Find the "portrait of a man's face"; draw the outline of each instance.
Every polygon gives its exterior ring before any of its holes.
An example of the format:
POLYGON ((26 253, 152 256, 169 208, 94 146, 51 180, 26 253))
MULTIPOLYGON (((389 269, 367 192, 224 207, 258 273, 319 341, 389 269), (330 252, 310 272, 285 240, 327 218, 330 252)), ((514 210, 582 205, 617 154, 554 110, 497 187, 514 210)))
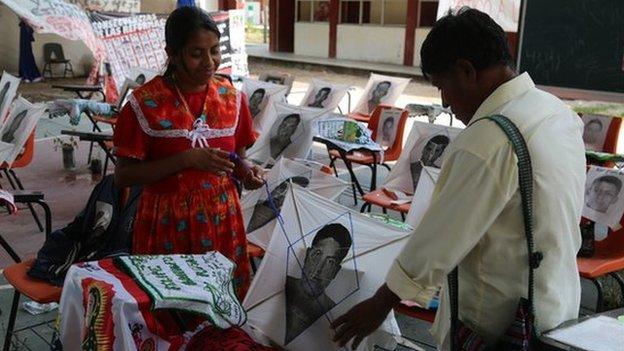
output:
POLYGON ((141 73, 136 77, 135 82, 140 85, 142 85, 146 82, 146 78, 145 74, 141 73))
POLYGON ((12 119, 10 124, 4 130, 0 139, 2 142, 11 143, 15 142, 15 134, 17 130, 26 116, 29 110, 24 110, 19 113, 12 119))
POLYGON ((450 138, 444 135, 437 135, 428 140, 423 149, 420 159, 414 160, 410 163, 410 170, 412 178, 413 189, 416 190, 424 166, 431 167, 440 167, 436 163, 442 155, 447 147, 450 143, 450 138))
POLYGON ((291 138, 295 133, 301 121, 301 116, 298 114, 289 114, 282 119, 279 124, 277 130, 276 134, 272 137, 269 144, 271 157, 276 160, 283 152, 292 142, 291 138))
POLYGON ((604 130, 605 126, 601 120, 597 119, 593 119, 588 122, 584 125, 583 140, 587 147, 595 151, 600 151, 604 143, 605 132, 604 130))
POLYGON ((586 190, 586 206, 600 213, 606 213, 611 205, 615 204, 618 200, 620 192, 622 188, 622 181, 617 177, 610 175, 607 175, 596 178, 586 190))
POLYGON ((327 87, 325 87, 318 90, 312 100, 308 105, 310 107, 320 108, 324 108, 324 104, 331 92, 331 88, 327 87))
POLYGON ((310 182, 308 178, 300 176, 295 176, 285 180, 272 190, 270 194, 271 198, 263 201, 259 201, 254 207, 253 212, 246 229, 248 234, 262 227, 277 217, 285 199, 285 197, 288 187, 288 183, 291 182, 302 187, 307 187, 310 182))
POLYGON ((266 94, 266 93, 265 89, 261 88, 259 88, 253 92, 249 98, 249 107, 251 114, 254 118, 261 112, 262 108, 262 103, 266 94))
POLYGON ((392 83, 388 81, 382 81, 375 86, 371 92, 370 98, 368 102, 368 108, 369 114, 373 112, 376 107, 380 104, 382 99, 388 94, 391 87, 392 83))
POLYGON ((387 146, 392 143, 394 138, 395 124, 395 118, 393 117, 387 117, 383 122, 381 130, 381 137, 380 144, 386 146, 387 146))
POLYGON ((348 253, 352 243, 351 235, 346 227, 338 223, 332 223, 324 226, 316 233, 309 248, 307 248, 301 274, 301 278, 287 277, 285 295, 286 293, 286 332, 284 344, 287 344, 302 333, 324 314, 333 308, 336 304, 330 297, 326 295, 325 291, 341 269, 341 263, 348 253))

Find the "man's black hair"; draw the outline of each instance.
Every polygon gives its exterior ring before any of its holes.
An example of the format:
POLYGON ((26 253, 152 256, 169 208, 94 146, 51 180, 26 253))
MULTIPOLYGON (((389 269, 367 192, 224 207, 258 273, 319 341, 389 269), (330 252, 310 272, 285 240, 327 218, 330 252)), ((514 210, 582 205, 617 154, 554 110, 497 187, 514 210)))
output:
POLYGON ((491 17, 484 13, 475 9, 464 8, 457 14, 448 14, 437 21, 421 47, 421 66, 424 76, 429 79, 431 74, 443 72, 449 70, 458 59, 467 59, 478 71, 496 65, 512 65, 512 60, 505 32, 491 17))
POLYGON ((603 124, 600 120, 596 119, 590 121, 587 123, 587 127, 588 126, 593 123, 598 124, 601 129, 603 128, 603 124))
POLYGON ((437 135, 426 142, 429 143, 434 143, 438 145, 444 144, 447 145, 450 143, 450 138, 444 135, 437 135))
POLYGON ((599 182, 603 182, 608 183, 613 185, 617 188, 618 194, 622 188, 623 184, 621 180, 618 178, 614 176, 609 175, 605 175, 595 179, 592 183, 592 186, 597 184, 599 182))
POLYGON ((346 227, 341 224, 337 223, 332 223, 326 225, 318 231, 313 240, 311 245, 313 246, 323 239, 330 238, 334 240, 339 244, 341 254, 344 258, 348 252, 350 247, 351 247, 352 241, 349 231, 346 227))

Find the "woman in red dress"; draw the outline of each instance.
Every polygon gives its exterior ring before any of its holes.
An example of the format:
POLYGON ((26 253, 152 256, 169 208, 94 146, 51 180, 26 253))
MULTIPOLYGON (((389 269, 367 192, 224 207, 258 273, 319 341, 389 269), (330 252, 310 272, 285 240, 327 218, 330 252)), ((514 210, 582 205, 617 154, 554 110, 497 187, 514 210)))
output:
MULTIPOLYGON (((216 250, 236 263, 234 282, 237 294, 242 299, 250 283, 250 275, 246 237, 237 190, 233 177, 235 166, 229 156, 233 151, 243 160, 246 149, 255 141, 249 109, 244 98, 227 79, 214 75, 221 62, 218 27, 208 14, 196 7, 184 7, 173 12, 168 18, 165 29, 166 49, 169 60, 167 71, 134 91, 120 113, 114 133, 114 151, 119 160, 115 170, 115 180, 118 187, 144 185, 135 221, 132 252, 136 254, 193 254, 216 250)), ((237 168, 235 173, 246 188, 255 189, 263 185, 262 170, 255 166, 237 168)))

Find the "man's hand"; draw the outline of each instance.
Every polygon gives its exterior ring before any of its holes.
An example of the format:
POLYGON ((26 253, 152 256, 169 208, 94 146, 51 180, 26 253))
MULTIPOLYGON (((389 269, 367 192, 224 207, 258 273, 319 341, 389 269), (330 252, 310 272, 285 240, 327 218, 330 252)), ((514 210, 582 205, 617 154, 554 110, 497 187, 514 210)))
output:
POLYGON ((264 176, 266 172, 264 169, 257 165, 252 165, 245 179, 243 184, 246 189, 251 190, 257 189, 264 185, 264 176))
POLYGON ((386 285, 383 285, 374 296, 353 307, 345 314, 334 321, 331 326, 336 332, 333 340, 338 343, 339 347, 344 347, 353 338, 352 348, 354 351, 365 338, 379 328, 395 304, 400 301, 399 297, 394 294, 386 285))

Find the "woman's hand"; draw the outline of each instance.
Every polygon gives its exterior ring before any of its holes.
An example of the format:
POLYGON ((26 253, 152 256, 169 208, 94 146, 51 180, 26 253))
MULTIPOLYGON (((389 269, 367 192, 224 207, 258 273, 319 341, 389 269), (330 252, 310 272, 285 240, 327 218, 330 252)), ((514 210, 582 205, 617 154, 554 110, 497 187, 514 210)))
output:
POLYGON ((216 148, 193 148, 186 151, 183 155, 184 163, 187 168, 193 168, 199 170, 206 171, 218 174, 232 173, 235 165, 230 161, 229 152, 216 148))
POLYGON ((250 166, 250 168, 248 173, 244 180, 243 184, 246 189, 251 190, 257 189, 264 185, 264 175, 266 172, 264 169, 257 165, 250 166))

